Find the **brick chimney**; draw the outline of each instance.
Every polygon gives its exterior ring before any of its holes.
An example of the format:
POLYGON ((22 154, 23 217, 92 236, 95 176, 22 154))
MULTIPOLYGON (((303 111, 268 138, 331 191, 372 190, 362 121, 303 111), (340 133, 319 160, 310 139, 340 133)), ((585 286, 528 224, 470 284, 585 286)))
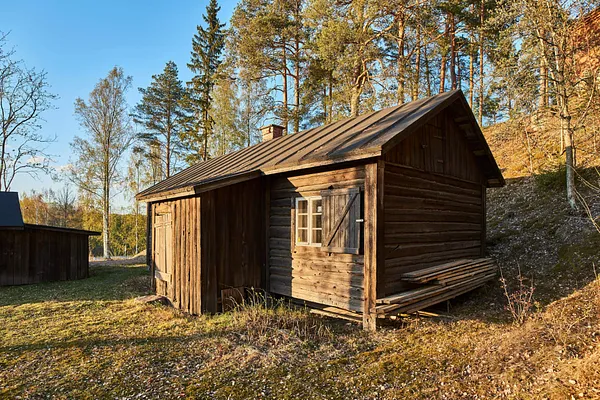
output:
POLYGON ((262 140, 263 142, 277 138, 282 136, 283 135, 284 127, 278 125, 272 124, 271 125, 267 125, 260 128, 260 129, 262 133, 262 140))

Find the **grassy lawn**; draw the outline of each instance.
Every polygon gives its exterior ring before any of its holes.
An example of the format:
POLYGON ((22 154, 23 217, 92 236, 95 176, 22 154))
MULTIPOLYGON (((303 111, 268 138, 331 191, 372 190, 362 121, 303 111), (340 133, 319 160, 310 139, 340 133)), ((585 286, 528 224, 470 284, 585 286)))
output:
POLYGON ((512 325, 501 308, 490 306, 483 313, 477 296, 490 299, 496 289, 490 286, 460 300, 454 310, 452 319, 410 320, 401 325, 386 327, 375 334, 367 335, 354 325, 315 317, 303 311, 293 311, 285 308, 267 309, 261 306, 249 306, 239 312, 209 317, 189 317, 165 306, 140 304, 132 299, 146 292, 147 270, 142 266, 92 268, 92 277, 86 280, 0 289, 0 396, 6 398, 290 398, 532 398, 600 395, 600 373, 597 366, 600 359, 599 338, 600 283, 596 281, 570 296, 552 304, 521 327, 512 325))

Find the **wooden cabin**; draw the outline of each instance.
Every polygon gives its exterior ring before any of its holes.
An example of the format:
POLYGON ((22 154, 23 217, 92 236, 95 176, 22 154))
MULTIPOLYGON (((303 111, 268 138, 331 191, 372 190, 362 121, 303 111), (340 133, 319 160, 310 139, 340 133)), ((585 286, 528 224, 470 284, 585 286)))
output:
MULTIPOLYGON (((461 91, 451 91, 432 97, 370 113, 290 135, 283 135, 283 128, 273 125, 264 129, 262 143, 193 166, 138 194, 137 199, 148 203, 148 262, 154 272, 157 293, 168 297, 174 306, 193 314, 221 311, 227 295, 245 288, 260 288, 270 293, 336 309, 362 318, 365 328, 374 329, 379 307, 389 309, 388 302, 416 289, 415 270, 431 275, 431 271, 456 271, 456 266, 479 260, 485 253, 486 188, 504 186, 504 180, 479 127, 461 91)), ((455 290, 445 296, 461 294, 455 290)))
POLYGON ((24 224, 22 217, 17 192, 0 192, 0 286, 20 285, 44 282, 82 279, 89 277, 89 235, 99 235, 98 232, 76 229, 30 224, 24 224))

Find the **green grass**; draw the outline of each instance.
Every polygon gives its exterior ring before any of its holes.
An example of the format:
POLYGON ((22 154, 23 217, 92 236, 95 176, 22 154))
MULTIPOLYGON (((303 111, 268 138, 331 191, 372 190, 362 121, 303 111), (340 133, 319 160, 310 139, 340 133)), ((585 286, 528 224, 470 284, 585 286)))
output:
POLYGON ((0 289, 0 398, 84 398, 202 398, 235 399, 258 398, 294 399, 298 398, 335 399, 358 398, 482 398, 536 398, 543 392, 555 398, 580 391, 591 395, 595 383, 593 361, 598 355, 598 345, 592 333, 600 334, 598 319, 599 284, 595 282, 570 298, 556 303, 521 327, 512 325, 499 305, 491 306, 486 303, 497 289, 495 284, 455 301, 451 319, 409 320, 400 325, 383 328, 375 334, 366 334, 356 325, 312 316, 304 310, 292 310, 281 304, 268 308, 260 303, 246 305, 236 312, 213 316, 190 317, 166 306, 141 304, 133 298, 147 292, 148 271, 143 267, 94 267, 90 279, 0 289), (572 386, 561 376, 574 365, 587 372, 572 386), (551 365, 557 378, 535 387, 531 382, 547 373, 551 365), (585 307, 576 325, 569 318, 578 307, 585 307))

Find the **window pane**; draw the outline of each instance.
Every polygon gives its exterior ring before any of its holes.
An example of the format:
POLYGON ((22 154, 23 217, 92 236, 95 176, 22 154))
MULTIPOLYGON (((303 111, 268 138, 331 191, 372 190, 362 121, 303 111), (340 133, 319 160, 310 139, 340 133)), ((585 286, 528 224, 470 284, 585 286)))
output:
POLYGON ((313 213, 312 218, 312 228, 322 228, 322 215, 314 215, 313 213))
POLYGON ((322 242, 322 230, 318 229, 313 229, 313 233, 312 242, 314 244, 321 244, 322 242))
POLYGON ((298 218, 298 228, 308 228, 308 215, 299 215, 298 218))
POLYGON ((308 242, 308 230, 306 229, 298 229, 297 242, 301 243, 305 243, 308 242))
POLYGON ((300 213, 307 213, 308 211, 308 204, 307 200, 299 200, 298 203, 297 208, 297 212, 300 213))
POLYGON ((322 201, 321 199, 317 199, 312 201, 312 212, 315 213, 322 213, 322 201))

